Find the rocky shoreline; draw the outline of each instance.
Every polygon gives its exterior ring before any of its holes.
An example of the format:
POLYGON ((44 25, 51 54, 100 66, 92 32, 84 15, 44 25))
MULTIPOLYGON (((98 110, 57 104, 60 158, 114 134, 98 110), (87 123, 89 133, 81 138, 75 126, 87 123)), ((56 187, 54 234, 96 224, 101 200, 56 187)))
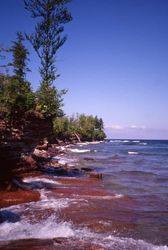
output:
MULTIPOLYGON (((79 166, 73 166, 66 163, 59 162, 59 157, 65 156, 68 145, 66 144, 59 146, 56 144, 50 144, 49 146, 43 145, 38 145, 30 155, 22 157, 22 163, 15 173, 17 177, 12 178, 12 190, 8 191, 0 191, 0 208, 3 208, 0 214, 0 223, 6 222, 14 222, 18 220, 17 215, 8 211, 8 207, 14 205, 19 205, 25 203, 40 201, 41 197, 39 190, 45 187, 45 189, 52 190, 52 195, 54 194, 55 198, 72 198, 77 196, 85 198, 94 198, 109 195, 101 189, 101 183, 102 175, 94 171, 94 169, 88 168, 83 168, 79 166), (53 176, 57 177, 61 186, 54 186, 52 182, 53 176), (27 183, 25 180, 33 179, 36 178, 36 182, 31 181, 27 183), (47 183, 41 181, 46 180, 47 176, 47 183), (71 178, 72 175, 78 178, 71 178), (51 177, 49 176, 52 171, 52 175, 51 177), (56 156, 56 160, 52 158, 56 156), (25 165, 23 166, 23 161, 25 165)), ((10 249, 16 245, 16 248, 23 249, 29 249, 30 246, 33 249, 43 249, 47 250, 53 249, 53 243, 54 245, 54 249, 69 249, 69 245, 71 245, 71 249, 92 250, 103 250, 104 248, 98 244, 92 243, 87 243, 81 240, 77 240, 76 238, 59 238, 59 237, 52 240, 41 240, 43 239, 36 240, 30 239, 12 242, 9 241, 5 244, 0 245, 0 249, 10 249)), ((77 224, 81 223, 84 219, 79 214, 80 209, 75 210, 71 209, 63 209, 60 214, 60 218, 65 218, 66 217, 75 221, 74 213, 83 219, 77 221, 77 224)))
MULTIPOLYGON (((58 141, 53 143, 48 134, 50 125, 40 120, 41 126, 39 126, 39 119, 29 117, 29 122, 27 121, 18 128, 9 128, 2 120, 0 123, 0 136, 1 140, 0 149, 1 154, 0 159, 1 172, 0 181, 0 223, 9 222, 17 222, 19 219, 17 214, 11 212, 7 209, 11 206, 28 204, 32 202, 40 202, 41 198, 41 191, 44 187, 47 190, 52 190, 52 194, 57 199, 63 198, 68 199, 75 197, 91 198, 95 199, 97 197, 108 196, 108 194, 102 190, 101 186, 102 174, 97 172, 92 168, 68 163, 62 159, 66 157, 69 147, 75 145, 78 141, 68 142, 62 142, 58 141), (58 178, 60 186, 53 184, 56 180, 52 178, 58 178), (34 177, 36 181, 33 181, 34 177)), ((98 245, 99 244, 87 243, 76 239, 58 238, 51 240, 36 240, 30 239, 12 242, 9 241, 0 244, 0 249, 10 249, 14 244, 21 249, 27 249, 31 246, 32 249, 42 249, 39 247, 45 243, 46 245, 44 249, 51 249, 54 241, 55 249, 69 249, 69 245, 70 243, 73 249, 78 249, 78 245, 81 249, 100 250, 105 249, 98 245)), ((71 212, 65 209, 61 212, 60 216, 65 218, 65 212, 67 217, 75 221, 76 215, 74 218, 73 208, 71 208, 71 212)), ((74 212, 78 215, 80 209, 74 212)))
POLYGON ((39 195, 33 189, 29 184, 26 184, 22 181, 25 176, 38 176, 51 173, 57 176, 84 176, 86 175, 95 178, 101 179, 102 175, 89 168, 81 168, 78 166, 72 166, 60 160, 63 155, 65 155, 69 144, 71 143, 75 144, 78 141, 68 142, 61 142, 55 139, 51 131, 51 121, 47 121, 34 114, 28 114, 25 120, 21 121, 14 127, 10 127, 4 120, 0 120, 0 164, 1 168, 0 181, 0 208, 14 204, 17 204, 30 201, 34 201, 39 199, 39 195))

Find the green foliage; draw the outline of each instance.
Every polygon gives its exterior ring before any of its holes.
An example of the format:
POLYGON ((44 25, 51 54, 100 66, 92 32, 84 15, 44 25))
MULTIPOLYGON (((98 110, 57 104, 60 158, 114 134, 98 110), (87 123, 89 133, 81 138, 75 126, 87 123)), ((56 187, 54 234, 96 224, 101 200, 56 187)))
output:
POLYGON ((81 141, 86 141, 103 140, 106 136, 103 130, 103 120, 96 117, 91 116, 87 116, 83 114, 74 118, 70 118, 64 117, 60 118, 56 118, 53 123, 54 132, 57 138, 62 139, 62 140, 66 139, 70 140, 79 137, 81 141))
POLYGON ((5 68, 8 72, 10 66, 13 70, 13 73, 15 76, 19 81, 23 81, 25 80, 25 76, 27 71, 30 71, 27 66, 27 62, 29 61, 28 56, 29 56, 29 52, 23 43, 25 39, 24 38, 21 32, 17 32, 16 36, 17 36, 15 41, 12 42, 12 46, 9 48, 4 48, 1 44, 0 47, 0 59, 7 59, 6 55, 8 54, 6 53, 12 53, 12 59, 10 63, 4 64, 0 66, 1 68, 5 68))
POLYGON ((14 70, 13 69, 16 78, 20 81, 23 81, 25 78, 26 71, 29 71, 28 67, 27 69, 27 64, 29 52, 28 51, 24 45, 23 43, 24 39, 24 38, 21 32, 18 32, 16 41, 13 41, 13 44, 10 50, 11 51, 13 56, 12 63, 8 64, 11 66, 13 66, 14 70))
POLYGON ((103 131, 103 120, 100 118, 99 120, 97 116, 94 117, 90 115, 91 116, 87 116, 83 114, 79 116, 79 123, 80 131, 82 138, 82 140, 92 141, 97 140, 101 140, 105 138, 105 135, 103 131))
POLYGON ((53 127, 56 137, 63 140, 68 139, 70 139, 73 133, 73 125, 69 120, 67 117, 64 117, 60 118, 56 118, 53 123, 53 127))
POLYGON ((31 89, 30 83, 25 80, 26 71, 28 70, 27 65, 28 57, 29 53, 23 43, 24 39, 22 34, 18 32, 16 41, 13 41, 12 45, 10 49, 4 49, 1 45, 1 52, 12 52, 12 62, 8 63, 5 67, 13 67, 13 76, 6 75, 2 74, 0 76, 0 106, 1 118, 7 119, 12 123, 16 122, 24 116, 25 112, 34 109, 35 105, 35 98, 34 94, 31 89))
POLYGON ((62 105, 62 95, 66 93, 66 91, 62 90, 63 91, 59 91, 53 86, 48 86, 48 84, 42 84, 38 91, 36 93, 36 110, 42 113, 45 118, 49 117, 51 118, 63 116, 63 110, 61 109, 62 105))
POLYGON ((16 77, 2 76, 0 78, 0 103, 1 115, 2 115, 7 118, 12 122, 23 116, 25 112, 34 108, 34 95, 32 91, 31 90, 30 85, 28 82, 24 81, 25 82, 20 82, 16 77))

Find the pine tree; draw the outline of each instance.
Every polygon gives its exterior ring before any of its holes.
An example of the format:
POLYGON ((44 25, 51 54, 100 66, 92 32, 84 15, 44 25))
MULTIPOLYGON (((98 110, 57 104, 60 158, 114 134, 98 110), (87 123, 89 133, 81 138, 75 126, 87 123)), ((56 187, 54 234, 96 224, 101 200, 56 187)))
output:
POLYGON ((1 74, 0 79, 0 110, 4 117, 9 119, 12 124, 16 123, 20 119, 25 116, 25 112, 34 109, 34 95, 31 89, 30 83, 25 79, 27 69, 27 64, 29 52, 26 48, 23 43, 24 39, 23 34, 18 31, 16 41, 12 41, 12 46, 8 49, 2 48, 2 52, 12 52, 12 61, 6 65, 1 66, 4 67, 13 67, 13 76, 1 74))
POLYGON ((39 20, 36 25, 34 33, 30 35, 27 35, 27 38, 31 43, 36 52, 40 59, 41 66, 40 66, 39 70, 41 77, 41 83, 40 87, 38 91, 38 100, 39 106, 43 107, 43 112, 45 116, 49 116, 58 115, 58 109, 53 112, 54 102, 55 104, 55 108, 60 109, 62 104, 62 99, 61 94, 65 94, 65 90, 60 92, 53 86, 54 81, 58 76, 56 72, 56 68, 55 64, 57 51, 64 44, 66 40, 66 36, 62 36, 64 29, 63 25, 71 20, 71 15, 65 6, 70 0, 24 0, 25 8, 31 13, 33 18, 37 18, 39 20), (53 103, 51 111, 48 102, 49 98, 52 103, 53 103), (45 113, 44 106, 47 111, 45 113))
POLYGON ((13 67, 13 71, 16 78, 21 82, 25 80, 25 76, 27 71, 29 71, 29 70, 27 66, 28 57, 29 53, 27 49, 23 44, 24 38, 21 32, 18 32, 16 41, 13 41, 13 44, 10 50, 12 53, 12 63, 11 63, 8 65, 13 67))

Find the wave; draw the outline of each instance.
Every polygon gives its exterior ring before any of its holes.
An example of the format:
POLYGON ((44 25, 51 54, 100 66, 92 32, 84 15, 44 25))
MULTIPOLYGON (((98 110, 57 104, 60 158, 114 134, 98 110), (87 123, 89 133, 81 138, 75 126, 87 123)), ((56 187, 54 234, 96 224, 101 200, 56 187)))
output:
POLYGON ((110 143, 120 144, 129 145, 133 145, 142 146, 149 145, 147 144, 149 143, 138 140, 109 140, 110 143))
MULTIPOLYGON (((120 237, 113 234, 108 235, 104 233, 95 233, 86 228, 79 227, 75 226, 72 222, 63 221, 58 217, 60 208, 68 207, 71 202, 73 203, 76 202, 76 199, 71 199, 65 198, 59 199, 55 199, 51 197, 48 197, 49 192, 42 190, 41 193, 41 200, 36 202, 32 202, 24 204, 12 206, 7 209, 14 213, 20 214, 20 220, 12 223, 7 221, 0 224, 0 241, 4 241, 0 245, 5 244, 5 241, 13 240, 28 239, 53 239, 53 243, 53 247, 57 247, 57 243, 54 239, 58 237, 67 238, 69 239, 69 249, 71 249, 71 239, 73 244, 77 240, 78 243, 82 238, 82 242, 86 244, 95 244, 103 248, 108 249, 113 249, 117 250, 124 249, 133 249, 137 250, 141 249, 146 250, 168 250, 168 246, 156 246, 150 243, 148 243, 142 240, 136 240, 132 238, 120 237), (51 215, 48 216, 48 211, 52 211, 50 210, 56 211, 51 215), (41 214, 38 213, 41 211, 41 214)), ((117 193, 113 198, 120 198, 123 196, 117 193)), ((1 209, 2 212, 5 209, 1 209)))
POLYGON ((0 228, 0 240, 8 240, 29 239, 33 238, 40 239, 51 239, 57 237, 70 237, 74 236, 74 232, 69 223, 65 222, 59 223, 56 220, 55 216, 52 216, 47 219, 43 220, 38 223, 30 223, 29 221, 23 220, 20 221, 15 223, 10 223, 6 222, 1 225, 0 228))
POLYGON ((75 148, 77 149, 69 149, 70 152, 77 153, 83 153, 90 152, 92 150, 86 149, 79 149, 75 148))
POLYGON ((108 249, 113 249, 118 250, 123 249, 127 249, 132 250, 130 249, 141 250, 139 249, 148 250, 168 250, 168 247, 166 246, 157 246, 150 243, 148 243, 143 240, 136 240, 132 238, 117 237, 112 235, 109 235, 103 239, 105 247, 108 247, 108 249))
POLYGON ((132 141, 126 140, 121 141, 124 143, 128 143, 132 141))
POLYGON ((121 140, 111 140, 108 142, 113 143, 119 143, 123 141, 121 140))
POLYGON ((74 166, 76 162, 76 159, 69 158, 56 156, 51 158, 58 161, 58 164, 64 165, 67 164, 70 166, 73 165, 74 166))
POLYGON ((97 150, 84 149, 80 149, 74 148, 76 149, 69 149, 70 152, 77 153, 82 153, 93 152, 97 152, 97 150))
POLYGON ((136 151, 128 151, 128 154, 131 155, 138 155, 140 153, 136 151))
POLYGON ((82 146, 87 145, 91 145, 89 144, 93 145, 92 144, 94 145, 99 144, 105 142, 103 141, 94 141, 90 142, 81 142, 77 143, 77 145, 82 146))
POLYGON ((43 177, 25 177, 23 180, 24 184, 28 184, 31 189, 36 189, 51 188, 56 188, 56 186, 61 184, 60 182, 50 179, 43 177))
MULTIPOLYGON (((113 249, 117 250, 124 249, 133 249, 137 250, 141 249, 146 250, 168 250, 168 246, 159 246, 148 243, 143 240, 136 240, 132 238, 119 237, 114 234, 95 233, 86 228, 78 227, 72 224, 72 222, 61 221, 56 214, 49 216, 46 218, 42 216, 40 220, 38 217, 38 221, 29 222, 24 215, 22 210, 26 210, 26 206, 13 206, 13 212, 20 211, 21 216, 21 220, 13 223, 9 222, 5 222, 0 224, 0 241, 2 241, 5 245, 5 241, 9 242, 9 240, 32 239, 53 239, 53 243, 53 247, 57 247, 57 243, 54 239, 60 237, 64 238, 68 238, 69 248, 71 250, 71 241, 73 246, 75 240, 78 245, 82 238, 82 244, 94 244, 106 249, 113 249)), ((55 204, 56 206, 52 209, 58 209, 58 203, 62 208, 64 204, 65 205, 62 198, 62 202, 58 199, 55 204)), ((48 199, 48 204, 50 204, 49 201, 48 199)), ((44 201, 45 194, 43 198, 44 201)), ((30 210, 32 214, 34 213, 30 210)))
POLYGON ((41 177, 26 177, 22 180, 26 183, 39 182, 54 184, 61 184, 57 181, 53 180, 43 177, 39 178, 41 177))

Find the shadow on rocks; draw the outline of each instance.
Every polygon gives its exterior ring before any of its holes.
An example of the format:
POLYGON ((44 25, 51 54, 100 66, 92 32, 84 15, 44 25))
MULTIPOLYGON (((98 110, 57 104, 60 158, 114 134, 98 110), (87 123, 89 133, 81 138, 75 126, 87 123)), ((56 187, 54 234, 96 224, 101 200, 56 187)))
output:
POLYGON ((0 211, 0 223, 7 222, 15 223, 16 222, 20 221, 20 216, 17 214, 7 210, 2 210, 4 211, 0 211))

